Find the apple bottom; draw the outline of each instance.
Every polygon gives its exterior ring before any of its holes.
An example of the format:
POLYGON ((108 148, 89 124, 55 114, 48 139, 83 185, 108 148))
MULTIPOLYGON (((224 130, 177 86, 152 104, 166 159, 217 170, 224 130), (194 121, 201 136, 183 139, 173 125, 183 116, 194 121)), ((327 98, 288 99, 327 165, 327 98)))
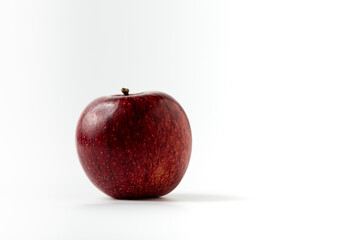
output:
MULTIPOLYGON (((137 171, 135 172, 130 170, 126 171, 122 171, 122 174, 114 174, 114 169, 111 169, 103 174, 99 174, 98 171, 87 171, 86 174, 93 184, 100 190, 107 195, 115 199, 144 199, 157 198, 165 195, 169 193, 177 187, 185 173, 188 163, 174 163, 166 161, 167 165, 163 166, 158 166, 147 168, 136 167, 137 171)), ((85 162, 82 162, 84 169, 90 169, 85 162)))

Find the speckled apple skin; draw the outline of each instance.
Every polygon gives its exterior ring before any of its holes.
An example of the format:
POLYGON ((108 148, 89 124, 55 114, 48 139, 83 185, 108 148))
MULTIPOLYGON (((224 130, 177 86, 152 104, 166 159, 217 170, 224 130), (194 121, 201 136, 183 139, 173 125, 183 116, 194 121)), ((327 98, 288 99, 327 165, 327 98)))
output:
POLYGON ((179 103, 169 95, 159 92, 149 92, 129 95, 116 95, 98 98, 89 104, 83 112, 78 122, 76 133, 76 145, 81 164, 86 174, 93 184, 106 194, 117 199, 129 199, 159 197, 172 191, 179 183, 183 177, 188 166, 191 153, 192 139, 190 126, 187 116, 179 103))

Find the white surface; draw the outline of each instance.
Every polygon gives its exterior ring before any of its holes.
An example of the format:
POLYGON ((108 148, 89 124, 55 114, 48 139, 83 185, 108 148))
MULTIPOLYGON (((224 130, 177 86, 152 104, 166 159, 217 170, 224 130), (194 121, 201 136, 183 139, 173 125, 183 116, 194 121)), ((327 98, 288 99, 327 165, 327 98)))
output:
POLYGON ((360 6, 358 1, 189 1, 0 1, 0 144, 1 148, 0 185, 0 239, 258 239, 360 239, 360 173, 360 81, 360 6), (91 185, 80 166, 75 149, 74 136, 76 123, 81 112, 90 101, 100 96, 119 93, 122 87, 128 87, 133 92, 156 90, 167 92, 178 100, 187 112, 193 131, 193 152, 190 165, 184 179, 175 191, 162 199, 142 201, 115 201, 108 198, 91 185))

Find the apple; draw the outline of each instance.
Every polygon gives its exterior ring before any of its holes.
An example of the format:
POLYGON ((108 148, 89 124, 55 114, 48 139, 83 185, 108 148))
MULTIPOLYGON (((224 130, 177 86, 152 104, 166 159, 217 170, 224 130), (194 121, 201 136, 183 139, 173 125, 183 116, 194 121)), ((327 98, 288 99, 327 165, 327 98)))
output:
POLYGON ((179 184, 184 175, 189 163, 192 145, 192 137, 189 121, 183 109, 175 99, 163 92, 149 92, 130 94, 128 89, 122 88, 122 94, 103 97, 96 99, 87 106, 81 115, 77 125, 76 134, 76 143, 78 155, 82 166, 87 176, 94 185, 106 194, 117 199, 132 199, 158 197, 169 193, 179 184))

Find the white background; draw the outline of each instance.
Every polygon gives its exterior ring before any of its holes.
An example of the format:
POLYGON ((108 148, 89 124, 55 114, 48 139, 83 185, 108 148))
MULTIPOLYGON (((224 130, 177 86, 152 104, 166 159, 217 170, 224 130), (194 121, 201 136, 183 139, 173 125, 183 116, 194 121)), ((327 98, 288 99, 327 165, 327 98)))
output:
POLYGON ((0 1, 0 239, 279 239, 360 239, 360 1, 269 1, 181 0, 83 1, 66 0, 48 1, 9 1, 0 1), (79 163, 75 148, 75 127, 81 112, 90 101, 101 96, 119 94, 121 87, 128 87, 132 93, 155 90, 166 92, 178 100, 187 112, 193 130, 193 152, 188 170, 181 184, 170 194, 160 199, 143 201, 118 201, 110 199, 95 188, 86 177, 79 163))

